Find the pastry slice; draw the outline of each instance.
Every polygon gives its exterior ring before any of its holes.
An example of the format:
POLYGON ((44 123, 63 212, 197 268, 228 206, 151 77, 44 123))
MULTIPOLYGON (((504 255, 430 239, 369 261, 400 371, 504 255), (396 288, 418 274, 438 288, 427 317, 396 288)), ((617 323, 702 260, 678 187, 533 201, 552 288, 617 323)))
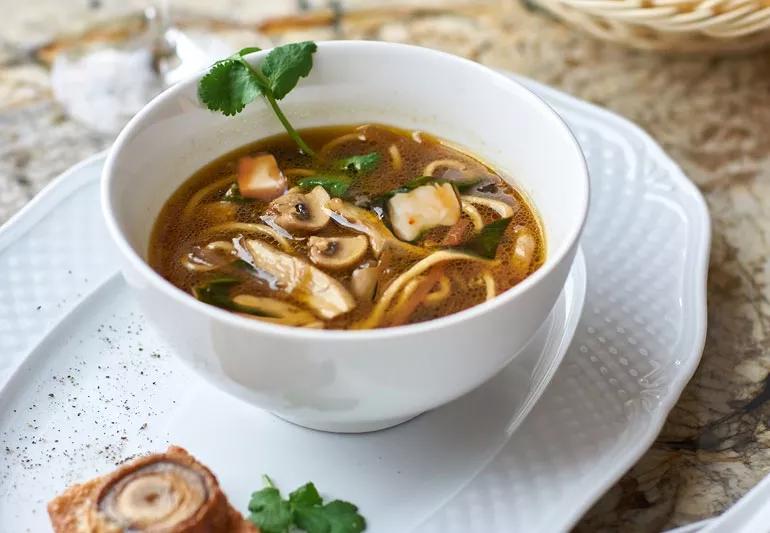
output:
POLYGON ((71 487, 48 503, 49 516, 56 533, 118 533, 123 531, 154 533, 259 533, 259 529, 247 520, 229 504, 212 472, 182 448, 171 446, 165 453, 149 455, 129 462, 107 475, 71 487))

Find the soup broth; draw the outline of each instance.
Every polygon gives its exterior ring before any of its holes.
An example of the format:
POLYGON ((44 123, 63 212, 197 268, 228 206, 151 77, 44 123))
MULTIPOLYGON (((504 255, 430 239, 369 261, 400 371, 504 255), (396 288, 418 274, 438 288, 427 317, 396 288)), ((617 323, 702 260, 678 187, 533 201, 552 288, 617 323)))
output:
POLYGON ((301 153, 287 134, 264 139, 230 152, 196 172, 166 202, 155 224, 149 248, 149 264, 168 281, 201 300, 251 318, 285 325, 333 329, 364 329, 416 323, 452 314, 488 300, 516 285, 542 265, 545 252, 544 237, 535 212, 524 196, 487 165, 430 135, 373 124, 305 129, 300 134, 317 152, 315 158, 301 153))

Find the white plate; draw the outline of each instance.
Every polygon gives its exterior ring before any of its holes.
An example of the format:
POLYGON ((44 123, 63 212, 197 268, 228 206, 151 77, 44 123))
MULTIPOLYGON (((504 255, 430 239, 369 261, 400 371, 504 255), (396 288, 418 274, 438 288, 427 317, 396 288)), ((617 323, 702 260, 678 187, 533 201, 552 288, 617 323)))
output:
POLYGON ((549 373, 549 366, 533 368, 534 356, 543 351, 552 363, 560 357, 558 328, 568 328, 580 299, 579 265, 549 327, 514 365, 484 387, 450 405, 389 431, 359 436, 325 435, 291 426, 210 389, 181 368, 146 326, 119 278, 102 283, 115 272, 113 251, 103 232, 93 182, 102 160, 93 159, 70 171, 20 213, 0 234, 0 384, 21 361, 27 361, 0 392, 0 452, 7 447, 0 470, 0 523, 15 530, 43 531, 45 501, 69 482, 88 477, 131 454, 163 447, 169 440, 189 447, 216 471, 229 495, 242 510, 261 473, 271 473, 286 490, 312 478, 329 495, 354 500, 370 520, 371 531, 404 531, 416 527, 422 531, 558 531, 567 529, 649 446, 698 362, 705 336, 705 281, 709 236, 708 214, 701 196, 679 170, 642 131, 614 115, 541 86, 524 81, 556 107, 572 127, 586 153, 592 175, 592 207, 583 243, 589 279, 585 308, 572 345, 549 388, 514 435, 513 430, 549 373), (36 349, 32 349, 56 322, 63 319, 36 349))

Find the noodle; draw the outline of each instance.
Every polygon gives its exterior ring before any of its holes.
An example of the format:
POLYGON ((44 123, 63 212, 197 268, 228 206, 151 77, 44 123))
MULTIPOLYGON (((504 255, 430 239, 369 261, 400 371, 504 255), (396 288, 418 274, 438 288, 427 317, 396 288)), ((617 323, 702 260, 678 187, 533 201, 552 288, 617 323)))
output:
POLYGON ((411 133, 411 137, 416 143, 420 143, 420 145, 423 141, 422 136, 422 132, 418 130, 416 130, 411 133))
POLYGON ((229 254, 235 254, 235 248, 231 242, 225 241, 212 241, 206 245, 206 248, 212 250, 223 251, 229 254))
POLYGON ((477 196, 466 195, 461 197, 462 201, 486 207, 491 209, 498 213, 503 218, 508 218, 514 216, 514 211, 511 206, 501 201, 477 196))
POLYGON ((396 326, 401 325, 408 321, 411 316, 419 306, 423 304, 428 294, 443 275, 444 266, 438 266, 433 269, 427 275, 414 278, 404 289, 397 305, 391 314, 391 318, 389 322, 389 326, 396 326), (414 282, 414 287, 406 297, 403 295, 414 282))
POLYGON ((421 274, 436 264, 446 261, 463 260, 477 261, 491 264, 493 262, 480 257, 470 255, 460 252, 448 250, 444 250, 434 253, 416 263, 405 272, 398 276, 387 288, 380 299, 375 305, 370 314, 367 318, 352 325, 354 329, 361 329, 375 327, 380 323, 382 316, 389 305, 398 292, 413 278, 421 274))
POLYGON ((409 281, 404 287, 396 302, 394 312, 401 308, 406 303, 424 278, 425 277, 419 276, 409 281))
POLYGON ((478 210, 469 202, 463 199, 461 202, 462 209, 471 220, 473 224, 475 231, 479 232, 483 228, 484 224, 483 220, 478 210))
POLYGON ((204 198, 219 189, 225 186, 235 182, 235 176, 230 176, 218 180, 198 190, 188 201, 182 212, 182 217, 187 218, 191 215, 193 211, 204 198))
POLYGON ((423 171, 422 176, 433 176, 433 172, 439 167, 444 167, 453 168, 462 171, 466 169, 466 164, 463 163, 457 160, 449 159, 439 159, 433 161, 426 166, 423 171))
POLYGON ((208 228, 200 234, 205 237, 207 237, 218 233, 229 232, 259 233, 270 237, 276 241, 285 252, 292 253, 293 248, 287 239, 272 228, 263 224, 236 222, 221 224, 208 228))
POLYGON ((482 278, 485 284, 486 288, 486 300, 488 301, 496 296, 496 290, 495 281, 490 271, 486 270, 482 273, 482 278))
POLYGON ((439 281, 439 288, 431 292, 427 295, 425 299, 425 303, 429 305, 434 305, 439 303, 445 300, 450 294, 451 286, 451 282, 448 276, 442 275, 439 281))
POLYGON ((329 152, 338 146, 349 141, 355 140, 362 141, 366 141, 366 135, 359 133, 350 133, 335 138, 323 145, 319 151, 319 155, 324 156, 328 155, 329 152))
POLYGON ((402 160, 400 152, 398 148, 395 144, 391 144, 388 150, 391 158, 393 168, 397 171, 401 170, 402 166, 402 160))

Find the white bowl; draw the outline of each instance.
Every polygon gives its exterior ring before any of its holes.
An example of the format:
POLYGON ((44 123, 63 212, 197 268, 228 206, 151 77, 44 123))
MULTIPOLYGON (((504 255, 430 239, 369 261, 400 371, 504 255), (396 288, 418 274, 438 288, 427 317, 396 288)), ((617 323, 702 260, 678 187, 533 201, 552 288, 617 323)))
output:
MULTIPOLYGON (((501 369, 524 347, 555 303, 571 266, 588 208, 589 188, 586 166, 579 147, 565 124, 548 105, 517 83, 474 62, 429 49, 396 44, 346 41, 319 43, 314 69, 281 104, 295 127, 374 122, 427 131, 463 147, 506 175, 531 198, 545 228, 547 248, 546 263, 526 280, 492 300, 453 315, 423 323, 387 329, 359 331, 319 331, 273 325, 244 318, 200 302, 161 278, 145 261, 152 226, 165 200, 196 170, 226 152, 257 139, 283 131, 280 124, 262 100, 249 105, 243 113, 231 119, 202 108, 196 96, 197 77, 170 88, 147 105, 121 132, 110 153, 103 171, 102 204, 108 227, 121 253, 123 273, 150 319, 180 356, 205 379, 227 391, 302 426, 331 431, 358 432, 388 427, 456 398, 483 383, 501 369)), ((257 64, 267 52, 250 55, 249 60, 257 64)))

